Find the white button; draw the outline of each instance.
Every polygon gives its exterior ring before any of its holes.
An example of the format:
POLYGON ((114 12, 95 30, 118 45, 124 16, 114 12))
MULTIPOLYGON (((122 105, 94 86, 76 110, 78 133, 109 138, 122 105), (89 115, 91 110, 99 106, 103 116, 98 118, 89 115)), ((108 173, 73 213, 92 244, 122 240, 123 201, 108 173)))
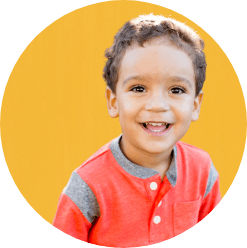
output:
POLYGON ((161 219, 161 217, 159 216, 155 216, 153 220, 154 223, 156 224, 160 223, 161 219))
POLYGON ((162 201, 160 201, 158 205, 158 208, 162 203, 162 201))
POLYGON ((157 188, 157 183, 156 182, 152 182, 150 185, 151 190, 156 190, 157 188))

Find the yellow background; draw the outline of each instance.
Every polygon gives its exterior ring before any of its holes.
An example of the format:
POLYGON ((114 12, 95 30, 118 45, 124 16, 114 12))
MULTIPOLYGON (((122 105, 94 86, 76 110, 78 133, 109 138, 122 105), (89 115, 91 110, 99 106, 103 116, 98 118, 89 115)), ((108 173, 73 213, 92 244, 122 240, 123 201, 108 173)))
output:
POLYGON ((237 77, 231 64, 224 53, 214 40, 198 26, 185 17, 165 8, 147 3, 123 1, 114 1, 95 4, 77 10, 64 16, 52 24, 39 34, 29 45, 19 59, 14 68, 8 81, 3 99, 1 115, 1 131, 3 151, 11 174, 20 191, 28 202, 43 218, 52 223, 56 210, 59 196, 68 181, 72 171, 102 146, 121 133, 121 129, 117 119, 111 119, 108 115, 104 96, 105 86, 102 76, 102 71, 105 63, 104 52, 113 42, 113 37, 120 27, 128 20, 141 14, 155 13, 174 18, 194 28, 204 40, 206 45, 205 51, 208 66, 205 85, 203 89, 205 93, 199 120, 191 125, 190 129, 182 140, 205 150, 210 154, 216 168, 220 175, 220 184, 222 196, 226 193, 236 175, 243 153, 246 135, 246 113, 243 94, 237 77))

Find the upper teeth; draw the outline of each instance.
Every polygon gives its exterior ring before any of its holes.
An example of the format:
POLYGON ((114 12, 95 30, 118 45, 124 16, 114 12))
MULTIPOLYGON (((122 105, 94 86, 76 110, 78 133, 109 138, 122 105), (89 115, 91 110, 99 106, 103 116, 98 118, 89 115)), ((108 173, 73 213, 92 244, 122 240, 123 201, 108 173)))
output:
POLYGON ((166 125, 166 123, 146 123, 146 125, 159 126, 166 125))

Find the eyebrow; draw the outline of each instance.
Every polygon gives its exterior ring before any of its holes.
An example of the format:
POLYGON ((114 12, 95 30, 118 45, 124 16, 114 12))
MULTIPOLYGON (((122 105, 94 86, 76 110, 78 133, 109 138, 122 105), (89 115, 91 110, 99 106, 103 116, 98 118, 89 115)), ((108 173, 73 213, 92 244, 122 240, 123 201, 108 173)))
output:
POLYGON ((143 80, 144 78, 144 77, 136 75, 132 75, 134 76, 130 76, 123 81, 123 86, 127 81, 134 80, 143 80))
POLYGON ((174 82, 177 82, 182 81, 186 83, 190 88, 192 88, 192 84, 191 83, 187 78, 180 76, 173 76, 169 77, 169 81, 170 80, 174 82))
MULTIPOLYGON (((190 88, 192 88, 192 84, 191 83, 187 78, 180 76, 171 76, 167 78, 169 79, 167 80, 174 82, 178 82, 182 81, 186 83, 190 88)), ((146 77, 135 75, 131 76, 130 76, 123 81, 123 86, 127 81, 134 80, 142 80, 146 78, 146 77)))

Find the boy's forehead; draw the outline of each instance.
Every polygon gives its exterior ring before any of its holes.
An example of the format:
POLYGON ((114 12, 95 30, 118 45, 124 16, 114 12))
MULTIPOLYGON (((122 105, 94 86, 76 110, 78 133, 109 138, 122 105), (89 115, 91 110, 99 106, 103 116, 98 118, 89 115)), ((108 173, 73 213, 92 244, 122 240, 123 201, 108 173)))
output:
POLYGON ((118 82, 124 82, 128 81, 128 78, 142 79, 146 78, 146 80, 154 78, 157 80, 172 78, 186 78, 190 81, 193 88, 195 87, 195 75, 193 66, 193 62, 187 53, 173 44, 170 40, 165 37, 160 37, 147 41, 141 46, 136 42, 132 44, 126 51, 122 59, 121 64, 119 70, 118 82))
POLYGON ((118 70, 118 74, 120 74, 122 70, 123 61, 126 60, 126 57, 129 57, 129 52, 132 52, 132 54, 135 54, 135 50, 138 51, 138 50, 142 52, 140 53, 144 53, 147 50, 144 48, 147 48, 151 46, 155 46, 157 49, 158 50, 162 50, 162 45, 166 46, 171 47, 170 51, 174 51, 176 54, 176 51, 180 51, 184 53, 188 56, 191 63, 193 64, 193 59, 194 61, 193 54, 191 51, 191 47, 189 45, 184 42, 182 42, 186 44, 179 45, 175 44, 168 36, 160 36, 162 37, 157 37, 150 39, 146 41, 141 45, 136 41, 132 42, 132 43, 126 50, 121 59, 118 70))
POLYGON ((187 66, 183 62, 183 61, 193 67, 193 61, 187 52, 173 44, 169 39, 161 37, 146 41, 142 46, 136 42, 132 44, 126 51, 122 59, 119 72, 120 74, 125 68, 134 69, 138 68, 142 71, 146 66, 147 63, 150 67, 160 66, 164 66, 165 65, 169 67, 172 62, 182 69, 187 66), (139 68, 139 65, 143 67, 139 68))
MULTIPOLYGON (((129 47, 126 50, 121 59, 121 62, 119 66, 118 72, 120 73, 122 65, 122 63, 128 53, 129 52, 135 50, 135 49, 146 48, 150 46, 157 46, 158 49, 159 47, 161 51, 162 47, 162 45, 167 46, 173 48, 175 48, 175 50, 179 50, 183 52, 189 57, 192 64, 193 64, 194 56, 192 49, 188 44, 183 41, 182 41, 178 44, 170 39, 168 35, 164 35, 162 36, 161 36, 149 39, 146 41, 141 45, 136 41, 133 41, 129 47)), ((145 51, 141 49, 141 51, 143 51, 144 52, 145 51)))

